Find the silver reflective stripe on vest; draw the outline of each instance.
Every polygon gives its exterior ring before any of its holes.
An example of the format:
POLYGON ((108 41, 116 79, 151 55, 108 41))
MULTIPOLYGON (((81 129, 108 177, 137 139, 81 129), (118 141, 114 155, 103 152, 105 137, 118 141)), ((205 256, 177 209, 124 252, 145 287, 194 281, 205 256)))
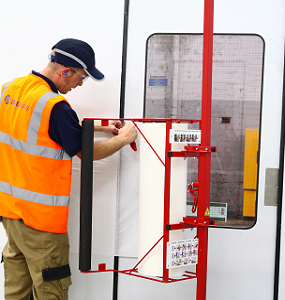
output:
POLYGON ((30 120, 27 137, 27 143, 36 145, 37 141, 38 131, 40 126, 42 113, 45 106, 49 99, 53 98, 58 96, 59 95, 53 92, 45 92, 47 93, 43 94, 37 102, 30 120))
POLYGON ((31 154, 50 158, 64 160, 71 160, 71 158, 64 150, 56 149, 51 148, 37 145, 37 141, 38 131, 40 126, 42 113, 45 106, 48 101, 52 98, 58 96, 58 94, 51 92, 47 92, 41 96, 36 105, 33 112, 30 122, 27 135, 27 142, 26 142, 29 146, 31 154))
POLYGON ((69 204, 69 196, 60 196, 48 195, 35 192, 19 188, 13 186, 8 183, 2 182, 0 182, 0 192, 2 192, 13 196, 20 199, 25 200, 36 203, 41 204, 57 206, 68 206, 69 204))
POLYGON ((26 143, 20 140, 13 138, 8 134, 1 132, 0 133, 0 142, 10 146, 15 149, 26 153, 32 155, 50 158, 53 159, 65 160, 69 160, 71 159, 69 155, 63 150, 58 149, 54 149, 42 146, 34 145, 29 145, 26 143))

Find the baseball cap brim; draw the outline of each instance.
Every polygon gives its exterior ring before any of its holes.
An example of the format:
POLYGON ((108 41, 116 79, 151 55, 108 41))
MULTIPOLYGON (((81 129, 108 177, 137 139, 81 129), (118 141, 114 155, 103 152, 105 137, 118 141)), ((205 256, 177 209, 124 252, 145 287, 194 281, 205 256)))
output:
POLYGON ((95 66, 94 69, 84 69, 84 70, 92 79, 99 80, 103 80, 105 77, 95 66))

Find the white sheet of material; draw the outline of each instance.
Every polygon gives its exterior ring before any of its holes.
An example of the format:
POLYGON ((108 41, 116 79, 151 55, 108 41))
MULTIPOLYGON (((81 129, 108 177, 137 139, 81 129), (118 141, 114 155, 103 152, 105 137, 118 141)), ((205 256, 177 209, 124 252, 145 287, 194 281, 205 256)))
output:
MULTIPOLYGON (((139 222, 139 260, 146 254, 163 235, 164 197, 164 188, 165 168, 153 151, 143 138, 141 138, 140 149, 140 185, 139 222)), ((182 158, 173 158, 171 164, 170 215, 170 223, 178 223, 182 221, 186 213, 186 199, 187 177, 187 162, 182 158)), ((165 123, 145 123, 141 125, 141 129, 146 138, 163 161, 165 160, 165 151, 166 127, 165 123)), ((139 265, 139 272, 146 275, 153 276, 161 276, 163 271, 162 239, 159 244, 153 249, 139 265)), ((184 232, 180 230, 170 232, 170 240, 177 240, 184 239, 184 232)), ((170 270, 170 276, 181 276, 184 272, 183 267, 170 270)), ((186 129, 188 125, 182 124, 173 124, 173 128, 180 129, 186 129)), ((172 145, 172 150, 178 150, 183 149, 183 145, 172 145)))

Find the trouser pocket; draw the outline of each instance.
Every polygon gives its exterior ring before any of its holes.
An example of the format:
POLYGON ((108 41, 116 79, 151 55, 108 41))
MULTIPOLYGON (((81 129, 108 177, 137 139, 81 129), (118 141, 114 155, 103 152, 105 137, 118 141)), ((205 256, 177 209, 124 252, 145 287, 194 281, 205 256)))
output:
POLYGON ((52 267, 50 267, 42 270, 42 275, 44 282, 44 289, 45 299, 55 299, 55 296, 57 297, 56 299, 65 300, 69 299, 68 298, 68 289, 71 284, 72 284, 70 276, 71 276, 70 268, 69 264, 63 266, 55 267, 54 268, 55 262, 54 260, 50 258, 46 260, 50 262, 49 263, 48 265, 52 267))

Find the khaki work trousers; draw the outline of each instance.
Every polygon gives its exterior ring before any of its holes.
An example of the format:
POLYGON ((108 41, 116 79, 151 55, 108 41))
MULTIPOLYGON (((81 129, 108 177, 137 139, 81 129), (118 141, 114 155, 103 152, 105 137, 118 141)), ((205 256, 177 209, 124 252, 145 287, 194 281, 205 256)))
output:
POLYGON ((50 268, 57 268, 69 264, 69 245, 68 234, 43 232, 34 229, 24 224, 23 221, 3 218, 2 222, 7 234, 8 241, 3 251, 3 256, 5 280, 5 300, 29 300, 33 291, 34 300, 68 300, 68 288, 71 283, 70 276, 61 279, 44 281, 42 270, 46 270, 50 268))

